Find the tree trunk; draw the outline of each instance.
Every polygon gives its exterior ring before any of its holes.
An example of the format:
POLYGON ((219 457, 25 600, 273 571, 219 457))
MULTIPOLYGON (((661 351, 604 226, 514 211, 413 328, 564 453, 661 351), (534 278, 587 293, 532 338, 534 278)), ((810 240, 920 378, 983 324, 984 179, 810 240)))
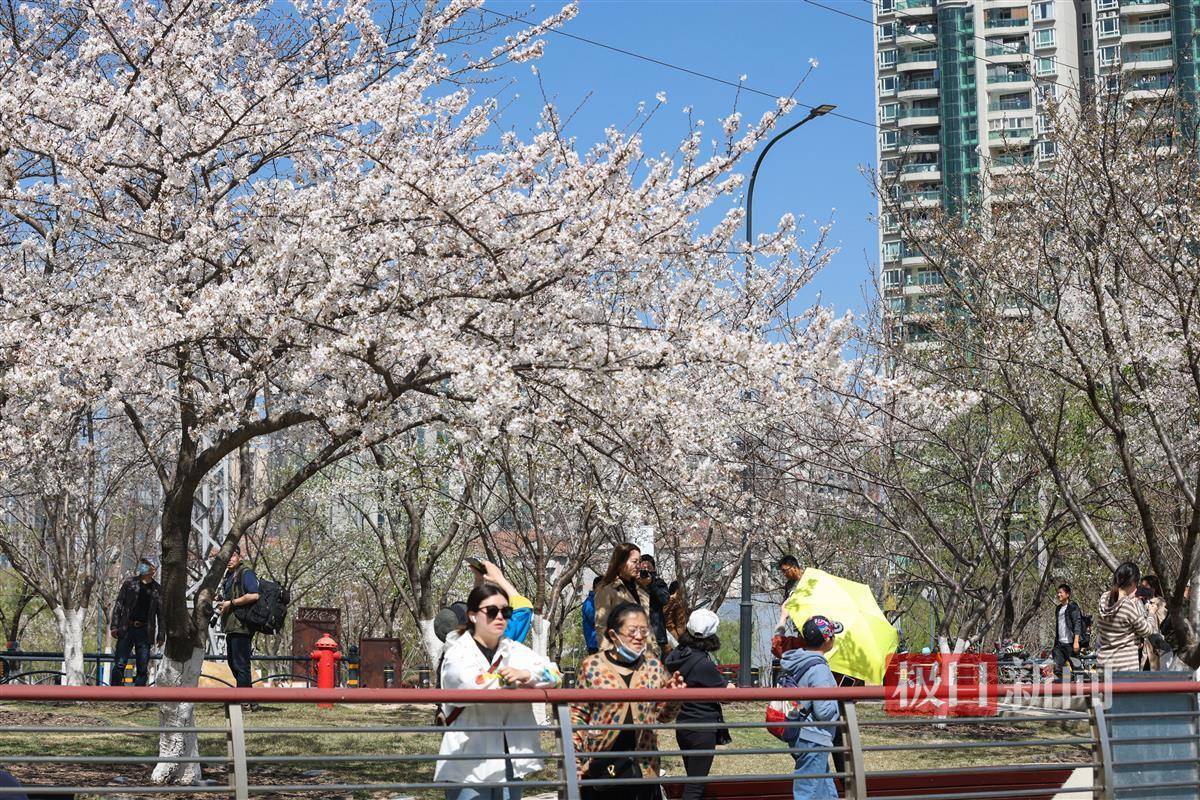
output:
POLYGON ((62 669, 64 675, 63 684, 69 686, 81 686, 85 684, 83 633, 84 608, 64 609, 61 605, 54 608, 54 613, 63 644, 63 656, 62 669))
POLYGON ((535 614, 531 619, 530 648, 540 655, 546 657, 549 651, 550 635, 550 622, 548 618, 539 614, 535 614))
MULTIPOLYGON (((192 762, 172 762, 168 760, 173 757, 193 758, 199 755, 197 733, 165 732, 160 734, 159 756, 162 760, 155 766, 151 779, 155 785, 171 784, 190 785, 197 783, 202 777, 200 764, 192 762)), ((196 687, 203 668, 204 647, 194 647, 190 657, 183 662, 165 656, 160 660, 156 674, 157 687, 196 687)), ((194 703, 164 703, 159 705, 159 721, 163 728, 195 727, 194 703)))
POLYGON ((434 622, 433 618, 418 619, 418 627, 423 648, 428 660, 428 664, 431 670, 436 670, 445 644, 437 638, 434 629, 434 622))

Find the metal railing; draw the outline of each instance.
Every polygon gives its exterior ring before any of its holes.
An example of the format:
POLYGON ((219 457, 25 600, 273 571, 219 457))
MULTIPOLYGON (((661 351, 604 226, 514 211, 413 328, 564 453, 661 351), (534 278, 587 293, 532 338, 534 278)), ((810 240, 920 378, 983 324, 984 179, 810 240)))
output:
MULTIPOLYGON (((27 788, 0 788, 0 797, 22 793, 103 796, 227 795, 242 800, 279 794, 327 797, 336 792, 430 792, 469 785, 432 780, 435 762, 527 759, 509 752, 500 732, 535 732, 542 741, 544 767, 519 783, 524 790, 558 791, 567 800, 578 800, 582 788, 657 784, 673 798, 688 784, 704 783, 713 798, 753 785, 755 797, 784 800, 796 780, 835 779, 847 798, 885 800, 903 797, 945 798, 1118 797, 1119 767, 1139 766, 1139 790, 1181 786, 1200 788, 1200 780, 1180 780, 1176 772, 1186 759, 1115 760, 1113 747, 1127 747, 1139 739, 1119 735, 1126 725, 1170 718, 1190 721, 1191 737, 1157 736, 1147 741, 1197 740, 1195 698, 1200 682, 1167 681, 1123 684, 1044 684, 1051 702, 1036 704, 1028 686, 993 688, 1007 693, 1006 715, 926 718, 884 715, 878 706, 890 696, 883 687, 810 689, 570 690, 453 691, 425 690, 199 689, 0 686, 0 714, 10 715, 0 733, 0 768, 16 769, 27 788), (438 739, 445 730, 434 725, 426 703, 542 704, 549 710, 542 725, 454 726, 454 732, 495 737, 480 751, 438 753, 438 739), (248 724, 244 703, 297 706, 312 703, 391 704, 424 723, 400 720, 395 724, 248 724), (838 700, 838 720, 784 724, 829 729, 838 734, 831 745, 799 743, 790 747, 764 733, 763 704, 766 700, 838 700), (668 703, 720 703, 726 709, 726 723, 664 722, 647 725, 606 724, 588 719, 589 704, 660 703, 661 719, 671 719, 668 703), (224 709, 224 723, 175 728, 95 721, 101 709, 148 703, 186 702, 224 709), (734 739, 728 748, 674 747, 668 740, 634 751, 590 750, 591 734, 606 731, 699 731, 727 728, 734 739), (150 786, 151 766, 162 761, 198 764, 223 780, 204 786, 150 786), (592 758, 620 758, 661 757, 667 772, 631 777, 599 777, 583 769, 592 758), (56 717, 64 716, 64 703, 86 703, 84 723, 29 724, 16 714, 32 703, 53 703, 56 717), (1123 695, 1189 699, 1187 710, 1110 712, 1106 701, 1123 695), (201 735, 199 755, 160 759, 153 745, 162 733, 201 735), (720 768, 706 775, 682 775, 679 758, 714 756, 720 768), (834 764, 796 775, 797 756, 829 753, 834 764), (27 742, 51 741, 70 737, 71 746, 44 744, 31 753, 14 750, 13 737, 36 737, 27 742), (100 774, 105 765, 140 771, 142 778, 117 783, 100 774), (73 766, 74 784, 55 785, 53 776, 62 765, 73 766), (112 744, 114 737, 144 741, 132 754, 112 744), (388 752, 363 752, 372 736, 390 745, 388 752), (80 767, 91 768, 97 779, 80 781, 80 767), (334 752, 316 752, 327 736, 334 752), (105 736, 103 749, 87 742, 105 736), (1156 780, 1155 769, 1170 779, 1156 780)), ((507 782, 495 779, 469 784, 472 788, 503 786, 507 782)))
MULTIPOLYGON (((39 665, 61 666, 63 659, 62 652, 38 651, 0 651, 0 686, 7 684, 57 684, 66 675, 60 668, 30 668, 39 665)), ((280 662, 294 666, 276 669, 255 680, 256 684, 275 680, 286 679, 312 682, 307 672, 312 660, 309 656, 276 655, 251 655, 251 662, 275 663, 280 662)), ((110 653, 85 653, 82 658, 84 664, 93 667, 85 672, 85 680, 91 685, 100 685, 100 665, 115 662, 115 655, 110 653)), ((203 661, 225 663, 227 659, 224 655, 205 654, 203 661)), ((126 665, 126 675, 132 680, 136 666, 132 656, 126 665)), ((220 677, 205 673, 201 677, 231 686, 229 682, 220 677)), ((152 652, 149 658, 150 662, 161 660, 162 654, 152 652)), ((340 662, 338 670, 345 670, 345 662, 340 662)), ((151 669, 150 677, 153 681, 154 673, 151 669)))

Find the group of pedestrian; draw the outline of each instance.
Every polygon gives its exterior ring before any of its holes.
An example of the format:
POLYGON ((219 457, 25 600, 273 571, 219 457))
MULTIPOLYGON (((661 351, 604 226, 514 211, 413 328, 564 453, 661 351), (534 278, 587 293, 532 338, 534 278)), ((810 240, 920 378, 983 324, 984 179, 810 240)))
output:
MULTIPOLYGON (((1114 572, 1110 588, 1099 598, 1096 615, 1098 634, 1095 650, 1097 666, 1114 671, 1160 670, 1162 654, 1170 649, 1164 632, 1168 632, 1168 609, 1159 578, 1154 575, 1141 576, 1139 568, 1134 562, 1124 562, 1114 572)), ((1066 583, 1058 585, 1056 592, 1055 639, 1052 654, 1056 675, 1062 678, 1066 664, 1077 670, 1081 667, 1080 657, 1089 643, 1089 618, 1084 615, 1072 596, 1072 588, 1066 583)))
MULTIPOLYGON (((134 686, 146 686, 149 681, 149 665, 152 647, 162 648, 166 634, 162 616, 162 589, 156 579, 157 565, 153 559, 145 556, 138 561, 133 574, 122 583, 112 609, 109 628, 115 643, 110 685, 121 685, 131 658, 135 666, 134 686)), ((251 667, 253 632, 234 613, 236 609, 254 604, 259 598, 259 581, 253 568, 243 560, 240 547, 234 547, 219 585, 213 605, 213 621, 225 635, 227 662, 237 687, 252 687, 251 667)))
MULTIPOLYGON (((687 612, 682 590, 658 578, 655 561, 627 542, 616 548, 604 575, 597 577, 584 604, 583 619, 587 655, 579 666, 578 688, 594 690, 708 688, 731 687, 718 669, 714 655, 720 648, 718 615, 706 608, 687 612)), ((657 724, 677 721, 676 738, 690 782, 683 787, 684 800, 701 800, 717 748, 732 741, 719 702, 597 701, 573 704, 571 713, 577 773, 586 800, 658 800, 662 791, 657 783, 598 786, 586 780, 625 780, 659 777, 657 724)), ((447 800, 520 800, 522 781, 541 768, 543 755, 534 726, 532 704, 496 702, 440 707, 445 730, 434 780, 457 784, 446 791, 447 800)), ((464 605, 462 623, 446 637, 446 649, 439 671, 439 686, 448 689, 552 688, 561 684, 558 667, 511 637, 515 591, 489 563, 486 568, 464 605)), ((796 703, 797 734, 792 750, 796 766, 795 799, 837 797, 827 764, 841 710, 834 700, 796 703)), ((783 656, 783 667, 796 687, 833 687, 838 683, 824 656, 834 648, 841 626, 819 615, 807 620, 783 656)))
POLYGON ((1147 576, 1147 582, 1142 585, 1139 567, 1131 562, 1124 562, 1115 569, 1111 588, 1101 596, 1098 607, 1099 645, 1097 649, 1097 665, 1112 671, 1134 671, 1159 665, 1159 653, 1170 650, 1160 628, 1166 617, 1166 607, 1157 576, 1147 576), (1139 584, 1144 590, 1139 597, 1139 584))

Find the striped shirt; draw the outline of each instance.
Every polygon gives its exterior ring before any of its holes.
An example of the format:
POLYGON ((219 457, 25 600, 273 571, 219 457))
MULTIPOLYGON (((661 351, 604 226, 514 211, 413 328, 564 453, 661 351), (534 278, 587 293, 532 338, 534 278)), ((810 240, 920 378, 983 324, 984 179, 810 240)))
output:
POLYGON ((1105 592, 1100 599, 1098 623, 1101 640, 1097 655, 1097 665, 1116 671, 1135 671, 1140 669, 1139 645, 1141 640, 1150 636, 1157 631, 1145 611, 1141 603, 1135 596, 1119 593, 1116 602, 1109 604, 1110 592, 1105 592))

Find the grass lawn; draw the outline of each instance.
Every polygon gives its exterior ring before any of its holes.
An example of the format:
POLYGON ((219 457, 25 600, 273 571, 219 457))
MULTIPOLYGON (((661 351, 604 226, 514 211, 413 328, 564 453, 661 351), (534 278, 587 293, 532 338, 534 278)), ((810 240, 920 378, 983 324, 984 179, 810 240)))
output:
MULTIPOLYGON (((277 704, 246 714, 248 755, 301 757, 292 763, 249 765, 252 785, 314 785, 342 783, 428 782, 432 779, 433 761, 316 763, 302 760, 313 755, 361 755, 436 754, 440 740, 439 733, 356 733, 349 729, 372 726, 427 725, 432 717, 431 706, 340 705, 328 711, 297 704, 277 704), (319 727, 320 732, 299 734, 255 733, 253 729, 285 726, 319 727)), ((1089 761, 1090 754, 1086 746, 1020 747, 954 749, 969 742, 1038 740, 1045 741, 1087 735, 1085 726, 1077 723, 1006 724, 1002 719, 984 726, 949 726, 939 729, 926 724, 863 728, 865 746, 921 745, 923 750, 866 752, 867 771, 973 766, 977 765, 1089 761)), ((123 735, 116 732, 122 727, 157 725, 157 709, 153 706, 0 703, 0 756, 155 756, 157 743, 155 735, 123 735), (19 725, 100 726, 110 729, 105 734, 12 733, 7 730, 19 725)), ((147 785, 150 765, 33 764, 8 761, 8 769, 25 783, 47 785, 147 785)), ((786 773, 792 769, 791 758, 783 751, 777 755, 720 755, 714 763, 713 774, 786 773)), ((280 791, 256 797, 387 798, 406 796, 441 797, 441 791, 330 792, 320 794, 280 791)), ((782 745, 763 729, 734 729, 730 748, 778 748, 782 745)), ((763 704, 729 706, 726 713, 729 721, 762 721, 763 704)), ((201 736, 201 755, 225 757, 227 744, 222 734, 201 736)), ((224 727, 224 713, 219 707, 200 706, 197 713, 197 726, 224 727)), ((227 786, 228 777, 224 765, 205 765, 205 776, 227 786)), ((863 705, 859 713, 861 723, 884 719, 881 709, 863 705)), ((670 775, 683 775, 681 760, 666 757, 663 764, 670 775)), ((662 749, 677 749, 673 732, 659 734, 662 749)), ((546 750, 558 750, 553 737, 545 736, 546 750)), ((529 789, 529 796, 551 790, 529 789)))

